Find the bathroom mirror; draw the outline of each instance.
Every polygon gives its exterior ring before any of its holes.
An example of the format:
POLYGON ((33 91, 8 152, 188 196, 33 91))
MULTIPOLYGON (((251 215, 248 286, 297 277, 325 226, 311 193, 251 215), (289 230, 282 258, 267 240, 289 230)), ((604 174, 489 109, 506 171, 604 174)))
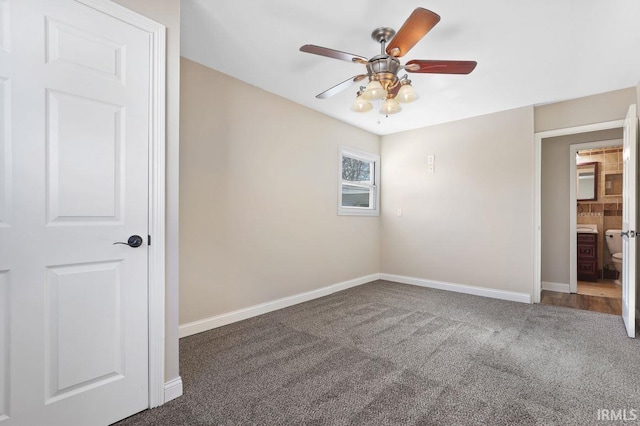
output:
POLYGON ((592 162, 588 163, 577 164, 577 201, 593 201, 597 200, 597 192, 598 162, 592 162))

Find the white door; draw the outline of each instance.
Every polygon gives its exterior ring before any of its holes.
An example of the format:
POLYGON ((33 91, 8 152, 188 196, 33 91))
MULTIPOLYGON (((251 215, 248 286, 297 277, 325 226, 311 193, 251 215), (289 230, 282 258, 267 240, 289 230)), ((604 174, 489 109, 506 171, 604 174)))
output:
POLYGON ((638 142, 637 135, 638 123, 636 109, 636 105, 631 105, 624 123, 623 160, 623 243, 622 302, 622 315, 629 337, 635 338, 636 275, 637 253, 637 244, 638 236, 634 233, 638 232, 636 215, 637 189, 637 146, 638 142))
POLYGON ((107 425, 148 407, 148 272, 147 267, 150 50, 149 34, 75 0, 0 0, 0 211, 0 403, 0 425, 107 425), (136 248, 112 243, 126 240, 133 235, 141 235, 144 243, 136 248))

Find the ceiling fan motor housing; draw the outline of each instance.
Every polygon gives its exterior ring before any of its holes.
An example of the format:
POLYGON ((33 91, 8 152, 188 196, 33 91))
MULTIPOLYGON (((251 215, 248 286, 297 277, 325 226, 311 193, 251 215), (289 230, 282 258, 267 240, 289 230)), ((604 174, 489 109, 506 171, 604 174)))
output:
POLYGON ((385 90, 387 90, 396 85, 398 81, 397 74, 401 67, 399 60, 389 55, 379 55, 370 59, 366 65, 370 80, 374 79, 379 81, 385 90))

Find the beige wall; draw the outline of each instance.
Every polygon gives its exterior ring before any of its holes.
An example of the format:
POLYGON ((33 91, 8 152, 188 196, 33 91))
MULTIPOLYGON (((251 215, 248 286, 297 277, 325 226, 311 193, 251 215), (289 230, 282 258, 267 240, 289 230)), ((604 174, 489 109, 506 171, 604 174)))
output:
POLYGON ((532 294, 533 285, 533 133, 533 107, 527 107, 382 137, 382 251, 381 272, 431 280, 532 294), (435 155, 435 174, 427 173, 427 157, 430 153, 435 155), (402 216, 397 215, 398 208, 403 210, 402 216))
POLYGON ((535 131, 538 132, 572 127, 596 123, 618 120, 625 117, 629 106, 636 102, 636 91, 634 87, 561 102, 535 107, 535 131))
POLYGON ((180 177, 180 323, 183 324, 379 272, 379 217, 337 217, 338 146, 342 144, 379 154, 380 138, 259 89, 182 57, 180 177))
POLYGON ((169 381, 179 376, 178 355, 178 185, 179 141, 180 53, 180 0, 114 0, 118 3, 166 26, 167 30, 167 49, 166 116, 167 120, 166 135, 166 198, 167 202, 166 219, 166 292, 165 343, 165 381, 169 381))
POLYGON ((622 137, 622 129, 614 129, 602 131, 542 139, 541 206, 541 281, 554 283, 569 284, 569 248, 570 208, 569 204, 570 184, 570 145, 575 144, 618 139, 622 137))

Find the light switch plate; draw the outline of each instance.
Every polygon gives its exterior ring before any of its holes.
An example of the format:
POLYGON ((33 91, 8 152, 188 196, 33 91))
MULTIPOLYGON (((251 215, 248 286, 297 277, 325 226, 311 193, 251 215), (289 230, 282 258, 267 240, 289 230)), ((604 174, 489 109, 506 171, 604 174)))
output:
POLYGON ((428 168, 428 172, 431 173, 435 173, 435 155, 429 155, 427 158, 428 168))

